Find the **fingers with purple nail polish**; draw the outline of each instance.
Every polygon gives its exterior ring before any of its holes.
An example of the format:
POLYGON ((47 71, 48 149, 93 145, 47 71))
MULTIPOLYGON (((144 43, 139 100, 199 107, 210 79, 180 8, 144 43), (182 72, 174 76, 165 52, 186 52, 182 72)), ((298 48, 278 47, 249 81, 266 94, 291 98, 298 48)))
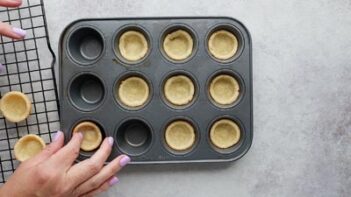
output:
POLYGON ((15 27, 13 27, 12 30, 14 33, 23 38, 24 37, 26 36, 26 31, 22 29, 15 27))
POLYGON ((17 39, 23 39, 26 35, 26 31, 22 29, 17 27, 13 27, 7 23, 1 22, 0 23, 0 35, 2 35, 10 38, 17 39))
POLYGON ((121 157, 123 158, 121 158, 119 163, 121 167, 123 167, 127 165, 131 160, 130 157, 129 157, 125 155, 123 156, 121 157))
MULTIPOLYGON (((15 39, 22 39, 25 37, 26 33, 26 31, 22 29, 17 27, 13 27, 9 24, 8 23, 0 22, 0 35, 15 39)), ((22 0, 0 0, 0 6, 9 7, 18 7, 22 4, 22 0)))
POLYGON ((53 141, 57 141, 63 134, 63 132, 61 131, 57 131, 54 135, 53 137, 53 141))
POLYGON ((111 147, 112 147, 114 143, 114 139, 112 137, 108 137, 108 141, 111 147))
POLYGON ((110 179, 109 184, 111 186, 116 184, 120 181, 119 180, 115 175, 114 177, 110 179))

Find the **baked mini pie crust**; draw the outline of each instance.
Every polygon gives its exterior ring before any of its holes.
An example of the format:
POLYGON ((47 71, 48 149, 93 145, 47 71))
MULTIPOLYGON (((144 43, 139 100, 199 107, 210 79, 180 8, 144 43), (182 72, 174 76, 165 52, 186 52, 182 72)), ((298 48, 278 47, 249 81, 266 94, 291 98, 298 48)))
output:
POLYGON ((186 59, 187 58, 192 54, 193 48, 193 40, 190 34, 187 32, 183 30, 176 30, 166 35, 166 36, 163 43, 163 47, 164 51, 167 55, 170 58, 177 61, 186 59))
POLYGON ((16 143, 14 147, 14 152, 16 159, 22 162, 33 157, 42 151, 46 146, 46 145, 42 138, 34 134, 29 134, 20 138, 16 143))
POLYGON ((238 41, 235 35, 232 33, 226 30, 218 30, 211 34, 211 35, 208 42, 208 47, 211 54, 213 56, 218 59, 222 60, 226 60, 232 58, 236 53, 238 49, 238 41))
POLYGON ((84 121, 75 126, 73 130, 73 133, 80 132, 83 134, 83 140, 80 148, 85 151, 92 151, 98 148, 100 145, 102 141, 102 136, 100 128, 94 123, 89 121, 84 121))
POLYGON ((175 121, 170 124, 166 129, 165 134, 165 139, 168 146, 172 149, 178 151, 184 151, 189 149, 194 145, 195 141, 195 133, 194 129, 192 125, 185 121, 179 120, 181 121, 175 121))
POLYGON ((31 112, 31 102, 27 96, 21 92, 16 91, 12 91, 5 94, 0 101, 0 107, 3 115, 8 121, 16 123, 24 120, 28 117, 31 112))
POLYGON ((150 92, 148 84, 143 78, 139 77, 129 77, 121 82, 118 88, 118 97, 121 102, 125 105, 129 107, 138 107, 144 105, 147 101, 149 97, 150 92))
POLYGON ((222 74, 224 75, 219 75, 217 76, 211 81, 209 89, 211 98, 217 103, 221 105, 229 105, 233 103, 238 99, 240 92, 240 88, 239 84, 235 78, 229 75, 222 74))
POLYGON ((119 50, 122 57, 129 61, 136 61, 140 60, 145 57, 149 49, 148 43, 144 35, 141 33, 137 31, 131 30, 132 31, 127 31, 122 34, 119 39, 119 50))
POLYGON ((240 139, 241 134, 240 133, 240 129, 238 125, 234 122, 231 120, 227 119, 223 119, 214 123, 210 130, 210 139, 213 145, 221 149, 226 149, 231 147, 238 143, 240 139))
POLYGON ((172 104, 180 106, 188 104, 192 101, 194 97, 195 89, 194 85, 191 79, 186 76, 182 75, 175 75, 177 76, 170 77, 166 82, 164 86, 164 94, 166 99, 172 104))

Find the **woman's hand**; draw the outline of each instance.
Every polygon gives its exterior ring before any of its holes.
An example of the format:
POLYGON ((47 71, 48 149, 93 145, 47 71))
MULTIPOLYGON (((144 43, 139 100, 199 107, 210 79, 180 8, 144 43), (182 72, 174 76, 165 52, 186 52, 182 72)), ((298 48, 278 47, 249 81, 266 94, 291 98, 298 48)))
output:
POLYGON ((112 137, 109 137, 104 140, 100 147, 92 157, 76 164, 74 162, 78 155, 83 137, 81 133, 74 134, 71 140, 66 146, 62 147, 64 143, 64 136, 62 132, 57 132, 52 143, 46 147, 43 151, 31 159, 24 161, 4 185, 0 190, 0 196, 9 196, 13 197, 20 196, 74 196, 93 196, 101 192, 105 191, 111 186, 117 183, 118 179, 115 175, 119 170, 130 162, 130 158, 126 155, 122 155, 116 158, 104 167, 104 163, 110 154, 114 141, 112 137))
MULTIPOLYGON (((17 27, 13 27, 6 23, 0 21, 0 35, 1 35, 18 40, 19 39, 23 39, 26 35, 26 31, 17 27)), ((0 0, 0 6, 7 7, 18 7, 22 4, 22 0, 0 0)), ((4 70, 4 66, 0 63, 0 73, 4 70)))
MULTIPOLYGON (((8 24, 6 23, 0 22, 0 35, 1 35, 15 39, 22 39, 25 37, 26 33, 26 31, 21 29, 17 27, 12 27, 8 24)), ((22 4, 22 0, 0 0, 0 6, 5 7, 18 7, 22 4)))

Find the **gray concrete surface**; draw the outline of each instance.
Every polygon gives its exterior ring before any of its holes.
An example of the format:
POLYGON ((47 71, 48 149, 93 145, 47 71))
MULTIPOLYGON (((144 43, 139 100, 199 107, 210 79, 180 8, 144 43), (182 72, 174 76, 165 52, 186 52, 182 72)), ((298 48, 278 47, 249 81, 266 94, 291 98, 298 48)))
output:
POLYGON ((124 17, 147 16, 190 16, 220 15, 234 17, 243 22, 251 32, 253 42, 254 100, 254 140, 253 145, 247 155, 239 161, 227 165, 213 164, 179 165, 129 166, 119 175, 121 182, 102 196, 137 197, 154 197, 175 196, 179 197, 198 196, 218 197, 237 196, 351 196, 351 104, 350 100, 351 92, 351 0, 322 0, 318 1, 308 0, 303 1, 295 0, 286 1, 276 0, 235 0, 197 1, 183 0, 171 1, 149 0, 103 0, 45 0, 52 46, 56 52, 59 36, 64 27, 73 20, 86 17, 124 17))

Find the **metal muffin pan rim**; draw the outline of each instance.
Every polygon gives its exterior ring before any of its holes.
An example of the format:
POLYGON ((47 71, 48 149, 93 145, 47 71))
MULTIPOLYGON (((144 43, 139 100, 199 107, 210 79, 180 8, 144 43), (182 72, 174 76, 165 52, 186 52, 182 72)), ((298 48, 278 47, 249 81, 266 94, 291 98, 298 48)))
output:
POLYGON ((113 98, 114 102, 118 108, 124 111, 129 112, 136 112, 145 109, 152 101, 154 96, 153 92, 154 90, 152 82, 150 79, 148 79, 144 73, 140 71, 124 71, 117 76, 113 83, 112 90, 113 98), (118 95, 118 91, 117 89, 123 80, 127 79, 130 77, 139 77, 143 79, 147 84, 149 89, 149 93, 148 98, 144 104, 140 106, 136 107, 131 107, 124 104, 123 104, 118 95))
POLYGON ((245 39, 241 32, 238 28, 233 25, 229 23, 219 23, 210 27, 205 36, 204 41, 204 47, 208 56, 210 57, 210 59, 214 61, 223 65, 227 65, 232 63, 239 59, 242 54, 245 47, 245 39), (236 52, 231 58, 224 60, 219 59, 213 56, 210 51, 208 46, 210 37, 212 34, 220 30, 226 30, 233 34, 237 39, 238 41, 238 48, 236 52))
POLYGON ((81 111, 82 112, 92 112, 98 110, 104 103, 107 99, 108 91, 106 87, 105 82, 99 75, 93 72, 89 71, 85 71, 83 72, 79 72, 72 76, 68 83, 68 86, 66 87, 68 95, 68 100, 70 104, 71 105, 77 110, 81 111), (80 77, 84 76, 88 76, 86 75, 91 75, 98 79, 101 84, 104 92, 103 93, 101 101, 96 106, 89 109, 84 109, 79 106, 72 100, 71 89, 73 82, 80 77))
POLYGON ((240 119, 232 115, 222 115, 212 118, 212 119, 208 125, 206 130, 207 132, 206 133, 207 135, 206 140, 211 149, 217 153, 222 154, 224 155, 233 153, 242 147, 245 140, 246 140, 247 134, 246 136, 247 131, 240 119), (232 146, 228 148, 222 149, 217 147, 211 142, 211 138, 210 134, 212 126, 218 121, 223 120, 223 119, 227 119, 232 121, 237 124, 240 129, 240 138, 238 142, 232 146))
POLYGON ((235 70, 227 68, 224 68, 217 70, 210 75, 207 79, 205 83, 205 88, 206 96, 209 101, 212 105, 218 109, 223 110, 231 110, 233 109, 240 104, 246 94, 246 87, 244 80, 243 80, 241 75, 236 72, 235 70), (239 91, 239 95, 237 99, 232 103, 227 105, 223 105, 216 102, 212 97, 210 93, 210 86, 213 79, 222 74, 231 76, 232 77, 238 82, 240 90, 239 91))
POLYGON ((143 155, 150 151, 154 145, 155 141, 155 134, 156 136, 154 129, 150 123, 145 119, 143 117, 137 116, 127 116, 127 117, 121 120, 114 126, 114 130, 113 131, 112 136, 115 140, 116 144, 115 143, 117 150, 119 150, 121 153, 126 154, 134 157, 138 157, 143 155), (129 122, 130 121, 138 121, 144 124, 148 127, 150 134, 150 136, 147 136, 150 138, 150 142, 144 150, 138 153, 131 153, 127 151, 126 152, 124 148, 121 148, 121 145, 118 139, 120 139, 121 138, 117 138, 119 130, 125 123, 129 122))
MULTIPOLYGON (((68 56, 77 66, 84 67, 94 67, 94 64, 98 62, 104 55, 106 51, 106 42, 104 34, 101 32, 99 28, 93 25, 83 24, 85 25, 81 25, 77 26, 70 30, 68 37, 67 35, 66 45, 65 43, 66 51, 66 52, 68 56), (102 40, 102 48, 100 53, 98 57, 92 60, 90 60, 86 59, 87 62, 85 63, 78 60, 73 56, 69 47, 72 36, 80 30, 86 28, 87 28, 92 30, 99 34, 99 35, 102 40)), ((64 32, 65 32, 69 29, 65 29, 64 32)), ((61 42, 62 36, 60 39, 60 43, 61 42)), ((68 28, 69 28, 69 26, 65 27, 68 28)), ((61 34, 64 35, 64 33, 61 34)))
POLYGON ((199 37, 194 29, 188 25, 184 23, 174 23, 167 26, 162 30, 160 35, 158 39, 158 50, 161 54, 163 58, 164 59, 175 66, 182 64, 184 64, 192 60, 196 55, 198 51, 199 47, 199 37), (167 35, 178 30, 183 30, 187 32, 191 36, 193 43, 192 54, 191 52, 190 56, 182 60, 175 60, 168 56, 163 47, 164 41, 167 35))
POLYGON ((161 79, 160 83, 159 84, 159 95, 161 99, 163 104, 169 109, 171 110, 180 111, 189 109, 195 105, 198 101, 200 96, 200 86, 197 78, 190 72, 186 70, 182 69, 176 69, 178 70, 173 70, 166 73, 164 75, 161 79), (184 105, 176 105, 167 100, 164 89, 167 80, 175 76, 185 76, 189 78, 192 82, 194 86, 194 94, 193 98, 188 104, 184 105))
POLYGON ((148 59, 153 50, 153 45, 152 43, 153 39, 150 33, 146 28, 139 24, 134 24, 130 23, 132 24, 127 24, 120 27, 113 33, 111 47, 112 45, 112 50, 117 61, 123 65, 127 67, 136 66, 140 65, 148 59), (119 40, 120 38, 123 34, 124 33, 128 31, 132 31, 132 30, 136 31, 144 35, 148 45, 146 46, 148 47, 147 52, 144 57, 139 60, 135 61, 130 61, 124 58, 120 52, 119 47, 119 40))
POLYGON ((191 117, 185 116, 178 116, 180 115, 173 117, 170 118, 162 124, 161 128, 160 143, 162 144, 162 148, 167 152, 171 154, 176 157, 186 157, 190 156, 194 153, 195 153, 200 143, 202 138, 201 134, 200 129, 196 121, 194 121, 191 117), (188 123, 193 127, 195 134, 195 141, 194 143, 189 149, 182 151, 173 150, 167 143, 165 137, 166 130, 169 125, 177 121, 184 121, 188 123))

